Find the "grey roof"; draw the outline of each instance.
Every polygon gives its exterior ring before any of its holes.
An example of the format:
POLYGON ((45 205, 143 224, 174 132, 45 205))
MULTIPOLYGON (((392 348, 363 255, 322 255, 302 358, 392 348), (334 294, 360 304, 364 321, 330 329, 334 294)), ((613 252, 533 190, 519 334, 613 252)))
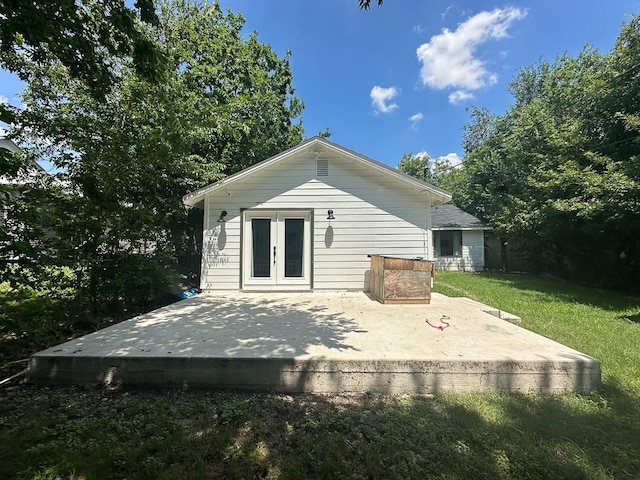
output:
POLYGON ((438 206, 432 207, 432 229, 475 229, 490 230, 493 228, 476 217, 464 211, 452 204, 444 204, 438 206))

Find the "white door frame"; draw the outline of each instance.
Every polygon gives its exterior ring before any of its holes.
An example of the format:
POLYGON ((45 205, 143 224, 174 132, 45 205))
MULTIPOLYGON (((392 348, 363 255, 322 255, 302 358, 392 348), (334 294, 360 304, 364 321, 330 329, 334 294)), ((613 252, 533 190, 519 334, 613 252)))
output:
POLYGON ((242 246, 242 288, 253 290, 307 290, 311 288, 311 220, 312 216, 310 210, 284 210, 245 210, 242 214, 243 241, 242 246), (287 219, 303 219, 302 260, 302 276, 285 276, 285 227, 287 219), (261 276, 254 276, 253 245, 253 222, 256 218, 270 221, 268 253, 269 257, 268 275, 264 270, 261 276))

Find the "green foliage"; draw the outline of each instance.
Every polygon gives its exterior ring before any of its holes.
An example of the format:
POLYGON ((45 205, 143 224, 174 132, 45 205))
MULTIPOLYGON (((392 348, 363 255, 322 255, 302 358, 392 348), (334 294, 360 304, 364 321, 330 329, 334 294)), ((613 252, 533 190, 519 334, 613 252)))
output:
MULTIPOLYGON (((53 467, 47 467, 37 472, 32 476, 31 480, 62 480, 63 478, 58 473, 57 469, 53 467)), ((70 477, 74 478, 75 476, 70 477)))
POLYGON ((331 135, 329 128, 325 128, 325 129, 318 132, 317 135, 317 136, 328 139, 331 135))
POLYGON ((640 297, 611 291, 592 288, 551 277, 510 274, 465 274, 454 272, 438 272, 434 282, 435 291, 452 296, 467 296, 491 306, 520 316, 524 327, 551 338, 596 358, 602 362, 603 379, 606 384, 615 385, 632 396, 640 399, 640 362, 634 359, 640 339, 640 297))
POLYGON ((466 180, 463 170, 458 166, 452 166, 450 162, 444 157, 438 157, 435 161, 432 170, 432 178, 433 184, 448 192, 459 192, 463 190, 466 180))
POLYGON ((424 151, 423 153, 419 154, 404 153, 397 167, 402 172, 406 174, 425 181, 428 181, 430 174, 430 155, 424 151))
MULTIPOLYGON (((23 146, 25 155, 49 160, 62 171, 53 177, 44 175, 21 179, 20 191, 12 197, 0 241, 0 256, 18 259, 15 268, 1 272, 15 286, 22 284, 38 289, 50 266, 70 268, 76 293, 97 311, 129 308, 156 300, 168 287, 176 285, 176 259, 199 255, 202 213, 186 210, 180 201, 184 194, 245 168, 301 141, 302 125, 294 123, 304 105, 294 94, 288 53, 282 59, 268 46, 260 43, 255 33, 245 39, 241 32, 245 20, 239 15, 223 12, 218 4, 176 1, 161 2, 152 22, 144 26, 144 37, 160 54, 163 82, 153 82, 140 74, 136 60, 119 47, 99 49, 113 78, 110 89, 100 96, 56 55, 34 58, 31 50, 11 49, 0 53, 0 61, 10 62, 28 75, 29 84, 22 97, 26 108, 16 114, 16 125, 11 133, 23 146)), ((180 271, 184 275, 198 274, 192 271, 180 271)), ((115 0, 104 7, 120 5, 115 0)), ((72 8, 65 3, 59 8, 72 8)))
MULTIPOLYGON (((26 358, 33 352, 63 341, 71 335, 78 335, 87 331, 76 326, 77 319, 73 300, 75 292, 71 289, 62 289, 60 285, 56 284, 40 290, 35 290, 27 287, 13 288, 6 282, 0 284, 0 375, 4 378, 23 369, 25 365, 20 363, 15 364, 5 363, 26 358)), ((57 272, 57 275, 51 274, 52 278, 65 278, 65 272, 57 272)))
POLYGON ((640 337, 640 298, 605 292, 546 277, 439 272, 433 287, 468 296, 521 316, 525 326, 601 359, 605 384, 602 390, 589 395, 487 394, 450 394, 433 396, 321 395, 293 395, 260 393, 176 391, 154 392, 67 388, 19 388, 3 391, 0 406, 0 478, 152 478, 156 479, 251 478, 391 478, 489 478, 493 479, 548 478, 630 479, 640 478, 640 436, 640 366, 634 356, 640 337))
MULTIPOLYGON (((159 74, 160 52, 145 34, 144 25, 155 25, 157 21, 153 0, 136 0, 134 9, 128 7, 123 0, 80 0, 36 1, 4 0, 0 4, 0 63, 2 67, 18 74, 23 81, 28 82, 33 79, 33 70, 21 60, 26 54, 36 63, 43 65, 55 60, 68 68, 71 78, 80 80, 98 97, 103 97, 117 79, 117 73, 113 66, 113 57, 132 58, 137 72, 147 78, 157 78, 159 74)), ((2 108, 0 112, 0 121, 12 123, 12 111, 2 108)))
POLYGON ((427 151, 419 154, 404 153, 397 167, 402 172, 431 184, 447 191, 460 191, 459 183, 464 181, 464 177, 458 169, 451 165, 450 161, 445 157, 438 157, 432 160, 427 151))
POLYGON ((619 287, 639 284, 640 260, 640 152, 638 120, 640 109, 637 75, 640 61, 640 20, 636 17, 624 26, 613 50, 608 54, 601 54, 587 47, 578 57, 562 56, 553 63, 540 62, 537 66, 523 69, 513 82, 510 89, 516 101, 504 115, 492 116, 485 110, 473 110, 473 123, 467 127, 465 142, 464 179, 454 191, 454 203, 493 224, 498 234, 513 245, 518 244, 529 254, 531 268, 541 268, 559 275, 585 279, 619 287), (588 274, 597 270, 598 277, 588 274))
POLYGON ((246 404, 243 402, 225 402, 220 405, 219 421, 224 425, 233 424, 240 427, 250 416, 246 410, 246 404))

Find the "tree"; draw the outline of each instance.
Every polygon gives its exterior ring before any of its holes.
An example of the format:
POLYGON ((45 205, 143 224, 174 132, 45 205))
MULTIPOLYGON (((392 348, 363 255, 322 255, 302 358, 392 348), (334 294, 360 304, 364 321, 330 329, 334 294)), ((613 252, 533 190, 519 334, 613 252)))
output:
POLYGON ((461 183, 465 180, 459 165, 452 165, 451 161, 446 157, 436 157, 431 166, 430 172, 432 184, 452 194, 454 198, 459 195, 461 188, 461 183))
POLYGON ((459 181, 460 173, 451 163, 446 157, 436 157, 433 161, 427 152, 422 152, 417 154, 407 153, 403 154, 397 168, 404 173, 446 190, 453 191, 456 187, 459 181))
POLYGON ((71 268, 80 291, 95 306, 110 304, 117 308, 150 300, 170 279, 176 259, 195 250, 201 221, 194 210, 187 212, 180 201, 184 194, 266 158, 301 141, 302 125, 293 122, 304 106, 294 95, 288 54, 280 59, 267 45, 260 44, 255 33, 245 40, 241 33, 244 21, 240 15, 224 14, 217 4, 178 1, 161 3, 157 23, 147 34, 163 57, 164 82, 153 82, 141 77, 132 59, 112 59, 112 65, 118 65, 118 79, 101 100, 57 59, 44 66, 24 54, 21 59, 32 80, 22 96, 27 109, 18 114, 18 137, 64 170, 58 176, 63 189, 56 192, 48 188, 41 195, 51 197, 47 208, 42 202, 26 202, 11 212, 13 239, 4 247, 8 255, 22 244, 21 258, 27 269, 52 264, 71 268), (38 237, 25 220, 33 221, 35 208, 44 208, 42 233, 49 229, 56 234, 38 237))
MULTIPOLYGON (((0 7, 0 67, 17 74, 22 81, 29 83, 32 79, 32 70, 24 58, 44 66, 55 59, 68 70, 71 77, 84 83, 96 97, 103 98, 118 76, 115 64, 121 58, 131 58, 138 74, 148 79, 158 79, 162 77, 160 52, 145 34, 144 25, 156 25, 158 20, 153 0, 136 0, 134 9, 128 8, 123 0, 72 0, 42 1, 2 0, 0 7)), ((16 108, 0 102, 0 122, 11 124, 17 121, 16 108)), ((15 158, 0 148, 0 160, 8 164, 15 163, 15 158)))
POLYGON ((426 152, 422 152, 417 154, 408 153, 404 153, 397 167, 401 172, 427 182, 430 177, 430 155, 426 152))
MULTIPOLYGON (((136 0, 134 9, 127 7, 124 0, 74 0, 42 1, 3 0, 0 4, 0 51, 2 55, 0 66, 18 74, 23 81, 29 82, 31 74, 28 64, 24 64, 19 60, 26 55, 33 62, 44 65, 55 59, 68 69, 71 77, 84 82, 95 95, 103 96, 114 81, 115 71, 111 62, 116 58, 132 58, 137 73, 148 78, 153 78, 157 71, 159 51, 146 35, 142 24, 156 25, 158 21, 153 0, 136 0)), ((0 116, 0 120, 7 122, 7 117, 0 116)))
POLYGON ((520 71, 510 88, 516 102, 502 115, 491 116, 484 110, 475 110, 465 138, 464 191, 457 199, 463 208, 470 209, 496 227, 498 233, 523 248, 533 268, 562 275, 603 281, 610 285, 638 284, 640 260, 640 180, 639 105, 640 23, 637 17, 625 25, 612 52, 603 55, 587 46, 578 57, 562 56, 553 63, 543 62, 520 71))

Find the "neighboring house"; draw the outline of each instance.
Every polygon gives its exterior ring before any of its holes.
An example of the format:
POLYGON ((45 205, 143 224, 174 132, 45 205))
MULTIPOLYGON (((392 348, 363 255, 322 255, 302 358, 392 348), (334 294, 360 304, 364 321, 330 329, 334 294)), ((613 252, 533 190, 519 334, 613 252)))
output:
MULTIPOLYGON (((9 152, 14 153, 19 152, 20 148, 11 140, 5 137, 6 133, 3 129, 0 129, 0 149, 8 150, 9 152)), ((32 160, 29 165, 28 172, 29 175, 35 175, 38 173, 46 171, 36 162, 32 160)), ((11 179, 3 177, 0 177, 0 184, 5 185, 13 185, 17 184, 19 185, 25 183, 25 179, 11 179)))
POLYGON ((473 271, 482 271, 485 264, 485 231, 492 230, 491 227, 474 216, 465 212, 452 204, 446 204, 433 207, 431 214, 434 245, 433 245, 435 265, 436 270, 473 271))
MULTIPOLYGON (((3 228, 4 222, 7 217, 7 211, 5 207, 6 203, 10 201, 15 194, 15 185, 18 183, 14 180, 0 175, 0 224, 3 228)), ((5 134, 4 130, 0 129, 0 150, 7 150, 12 153, 20 151, 15 143, 4 136, 5 134)), ((0 161, 3 161, 5 152, 0 151, 0 161)))
MULTIPOLYGON (((27 169, 27 176, 17 177, 0 176, 0 229, 5 230, 8 216, 9 205, 22 195, 22 192, 29 180, 44 171, 37 162, 32 162, 27 169)), ((4 130, 0 129, 0 157, 0 161, 4 161, 6 153, 1 150, 6 150, 12 153, 20 152, 19 147, 11 140, 6 138, 4 130)), ((2 261, 11 262, 16 261, 17 257, 10 255, 3 255, 2 261)), ((0 247, 4 247, 8 243, 2 243, 0 247)))
POLYGON ((3 132, 0 128, 0 148, 2 148, 10 151, 11 152, 17 152, 19 151, 19 147, 11 140, 5 137, 4 130, 3 132))
POLYGON ((186 205, 204 209, 201 287, 205 289, 294 290, 324 289, 331 290, 369 290, 370 254, 427 259, 434 257, 431 218, 432 207, 451 200, 449 193, 383 164, 320 137, 313 137, 294 147, 238 173, 186 195, 183 200, 186 205))

